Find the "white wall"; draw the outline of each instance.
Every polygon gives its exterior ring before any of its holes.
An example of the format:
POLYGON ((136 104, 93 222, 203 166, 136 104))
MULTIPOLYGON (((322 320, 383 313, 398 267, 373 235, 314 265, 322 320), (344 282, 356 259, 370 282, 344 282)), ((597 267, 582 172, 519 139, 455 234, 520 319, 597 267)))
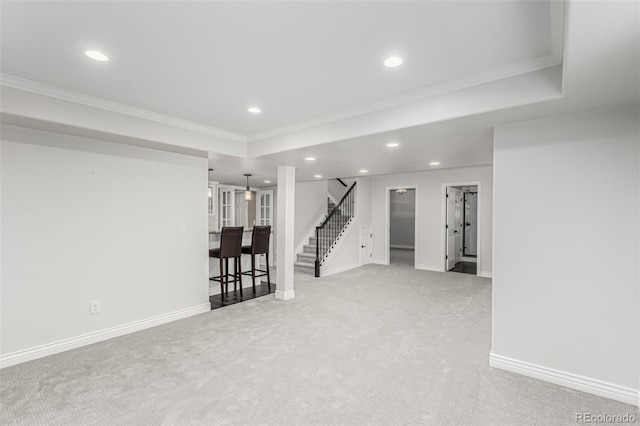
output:
POLYGON ((385 233, 387 217, 386 196, 389 187, 417 186, 416 193, 416 207, 417 205, 415 250, 416 268, 440 271, 444 270, 444 199, 443 185, 461 183, 480 182, 480 205, 481 221, 478 266, 480 274, 484 276, 491 276, 492 270, 492 210, 493 198, 491 165, 476 167, 448 169, 438 169, 420 172, 376 176, 372 177, 372 209, 374 232, 374 245, 373 258, 376 263, 385 263, 388 244, 385 233))
POLYGON ((143 327, 142 321, 160 322, 208 310, 207 163, 206 159, 87 139, 3 126, 1 148, 1 247, 1 329, 0 352, 4 365, 21 361, 125 332, 134 324, 143 327), (102 313, 89 316, 89 302, 93 299, 101 299, 102 313), (185 224, 185 233, 179 232, 179 224, 185 224), (76 343, 66 340, 79 337, 76 343))
POLYGON ((406 193, 401 194, 394 191, 390 191, 390 241, 391 247, 402 248, 415 248, 415 190, 409 189, 406 193))
POLYGON ((494 157, 495 205, 492 365, 521 372, 631 403, 637 403, 639 368, 639 230, 639 115, 637 109, 602 112, 555 118, 497 128, 495 132, 494 157))
POLYGON ((328 192, 326 179, 321 181, 305 182, 297 182, 295 185, 295 215, 294 238, 294 247, 299 247, 302 243, 306 244, 305 238, 310 230, 316 226, 321 215, 327 215, 328 192))

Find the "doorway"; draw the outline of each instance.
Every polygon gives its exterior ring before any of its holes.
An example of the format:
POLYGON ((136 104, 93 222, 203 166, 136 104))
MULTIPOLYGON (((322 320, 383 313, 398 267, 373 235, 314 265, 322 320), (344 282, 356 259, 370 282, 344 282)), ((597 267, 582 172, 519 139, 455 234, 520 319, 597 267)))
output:
POLYGON ((479 229, 479 184, 460 184, 458 185, 447 185, 445 189, 445 239, 445 257, 444 261, 445 271, 465 273, 478 275, 479 229))
POLYGON ((415 231, 416 209, 416 192, 415 188, 398 188, 389 190, 389 263, 396 265, 415 267, 415 231))

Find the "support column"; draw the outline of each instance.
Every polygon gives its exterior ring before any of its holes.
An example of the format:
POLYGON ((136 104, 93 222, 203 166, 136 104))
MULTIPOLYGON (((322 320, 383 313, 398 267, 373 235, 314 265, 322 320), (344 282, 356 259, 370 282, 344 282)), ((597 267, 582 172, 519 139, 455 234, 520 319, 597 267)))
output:
POLYGON ((295 259, 294 234, 295 212, 295 167, 287 166, 280 166, 278 170, 277 195, 277 263, 276 261, 277 271, 276 287, 275 298, 285 300, 294 298, 294 265, 295 259))

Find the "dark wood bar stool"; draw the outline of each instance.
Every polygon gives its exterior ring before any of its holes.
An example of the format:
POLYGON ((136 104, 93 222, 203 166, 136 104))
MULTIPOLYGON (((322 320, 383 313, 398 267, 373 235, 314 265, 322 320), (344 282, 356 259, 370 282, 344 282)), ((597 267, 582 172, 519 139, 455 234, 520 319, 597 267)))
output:
POLYGON ((250 246, 242 246, 242 253, 251 255, 251 271, 243 273, 245 275, 251 275, 254 293, 256 292, 255 282, 255 278, 258 277, 266 276, 269 291, 271 290, 270 286, 269 263, 269 242, 271 231, 271 226, 254 226, 252 234, 252 241, 250 246), (256 268, 256 255, 266 254, 266 270, 263 270, 256 268), (256 272, 260 272, 260 274, 256 274, 256 272))
POLYGON ((234 282, 234 291, 238 282, 240 285, 240 294, 242 297, 242 284, 241 279, 242 275, 240 259, 242 251, 243 227, 223 227, 220 239, 220 247, 217 249, 209 249, 209 257, 220 258, 220 275, 212 277, 209 280, 220 281, 221 301, 224 302, 224 295, 228 288, 228 282, 234 282), (234 269, 233 280, 229 280, 229 258, 234 258, 234 269))

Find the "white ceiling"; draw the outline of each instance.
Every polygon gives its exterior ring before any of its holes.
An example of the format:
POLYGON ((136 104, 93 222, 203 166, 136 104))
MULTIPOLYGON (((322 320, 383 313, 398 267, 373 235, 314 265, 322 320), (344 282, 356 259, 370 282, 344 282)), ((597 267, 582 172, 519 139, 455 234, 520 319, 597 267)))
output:
MULTIPOLYGON (((73 94, 66 97, 100 107, 102 102, 150 111, 154 120, 179 124, 212 135, 224 135, 250 155, 222 155, 223 150, 207 148, 213 180, 243 185, 245 172, 255 173, 254 183, 275 179, 275 167, 286 164, 298 167, 297 180, 311 180, 316 172, 327 178, 355 176, 362 167, 376 174, 430 169, 429 161, 439 160, 444 168, 492 163, 492 128, 496 124, 637 101, 638 89, 629 87, 637 78, 638 2, 577 2, 515 1, 385 1, 193 2, 171 1, 139 2, 1 2, 1 69, 4 81, 18 77, 53 94, 59 87, 73 94), (94 62, 82 54, 87 49, 101 50, 111 58, 107 63, 94 62), (393 55, 403 56, 405 63, 396 69, 384 68, 383 59, 393 55), (251 105, 261 106, 263 113, 256 116, 245 111, 251 105), (387 141, 398 141, 400 146, 392 151, 384 146, 387 141), (556 72, 534 74, 539 70, 560 65, 556 72), (305 154, 317 157, 315 163, 304 162, 305 154)), ((40 111, 38 117, 12 111, 8 101, 3 102, 3 123, 21 125, 37 120, 33 127, 62 131, 72 125, 40 111)), ((96 137, 123 142, 126 131, 114 132, 112 139, 96 126, 96 137)), ((131 144, 137 139, 166 145, 165 139, 131 135, 131 144)))
POLYGON ((360 109, 412 91, 482 76, 526 71, 551 52, 549 3, 544 1, 471 2, 381 2, 62 2, 3 2, 2 7, 2 72, 236 133, 249 136, 348 110, 360 109), (82 55, 86 49, 101 50, 111 58, 107 63, 94 62, 82 55), (395 69, 384 68, 383 61, 394 54, 405 58, 405 65, 395 69), (249 105, 259 105, 264 112, 257 117, 247 113, 249 105))

